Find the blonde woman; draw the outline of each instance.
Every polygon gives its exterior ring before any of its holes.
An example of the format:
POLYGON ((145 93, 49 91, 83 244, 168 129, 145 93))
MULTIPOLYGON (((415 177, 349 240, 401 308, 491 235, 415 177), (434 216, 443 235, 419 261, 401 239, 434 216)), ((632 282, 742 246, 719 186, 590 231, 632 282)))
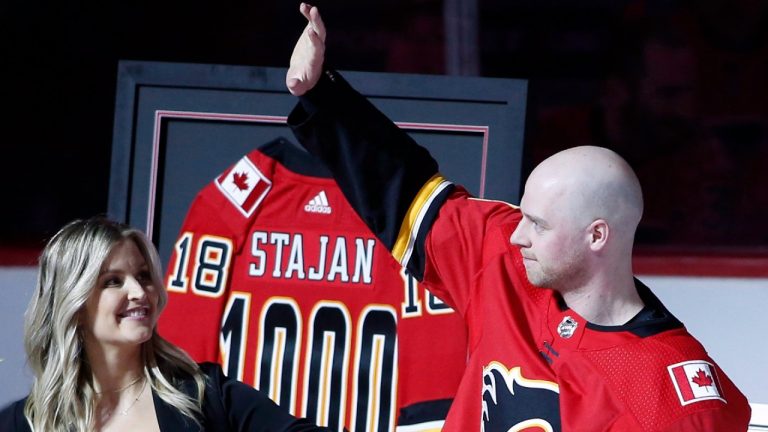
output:
POLYGON ((35 380, 29 396, 0 411, 0 430, 5 431, 268 431, 296 431, 323 430, 305 420, 293 417, 255 389, 240 382, 225 377, 217 364, 195 364, 183 351, 161 338, 156 331, 156 322, 167 301, 158 255, 153 245, 139 230, 102 218, 95 218, 69 223, 49 241, 41 256, 37 288, 26 312, 25 331, 25 348, 35 380))

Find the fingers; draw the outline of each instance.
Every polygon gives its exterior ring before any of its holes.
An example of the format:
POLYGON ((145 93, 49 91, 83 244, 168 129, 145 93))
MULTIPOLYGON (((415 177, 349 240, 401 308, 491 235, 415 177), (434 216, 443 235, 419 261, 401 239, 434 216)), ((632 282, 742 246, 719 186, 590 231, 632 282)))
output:
POLYGON ((314 8, 311 4, 303 3, 299 5, 299 12, 311 23, 312 21, 312 17, 310 16, 310 12, 312 9, 316 9, 318 8, 314 8))
POLYGON ((300 4, 300 13, 308 20, 305 28, 298 40, 291 56, 289 69, 286 74, 286 85, 292 94, 301 96, 315 86, 322 74, 325 46, 325 27, 317 8, 305 3, 300 4))
POLYGON ((324 23, 320 15, 319 11, 317 7, 312 7, 309 11, 310 19, 310 23, 312 24, 313 28, 322 41, 325 41, 326 35, 326 31, 324 23))
POLYGON ((299 9, 301 14, 309 21, 311 21, 310 12, 312 8, 312 6, 306 3, 301 2, 299 9))
POLYGON ((313 29, 311 28, 307 28, 307 34, 311 43, 312 43, 316 50, 317 49, 322 49, 324 41, 324 36, 322 36, 313 29))
POLYGON ((319 36, 320 40, 324 42, 326 35, 326 31, 324 23, 320 15, 318 8, 306 3, 300 3, 300 12, 308 21, 307 27, 311 27, 312 30, 319 36))

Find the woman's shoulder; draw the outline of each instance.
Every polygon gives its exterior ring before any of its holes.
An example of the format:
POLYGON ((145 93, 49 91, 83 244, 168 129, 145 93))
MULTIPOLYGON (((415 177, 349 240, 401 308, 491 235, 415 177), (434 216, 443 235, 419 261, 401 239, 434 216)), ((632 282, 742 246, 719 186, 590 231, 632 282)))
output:
POLYGON ((181 367, 175 364, 166 365, 162 369, 163 376, 168 380, 174 383, 177 388, 181 387, 180 390, 185 391, 189 389, 185 388, 189 386, 195 387, 197 378, 201 376, 205 379, 206 383, 210 384, 212 380, 216 381, 222 378, 226 378, 219 364, 208 362, 196 363, 197 368, 181 367))
MULTIPOLYGON (((207 397, 211 392, 218 393, 222 385, 226 384, 229 380, 224 374, 220 365, 212 362, 205 362, 201 363, 197 363, 200 372, 205 383, 207 397)), ((197 381, 195 375, 187 372, 177 371, 172 377, 178 389, 187 394, 194 397, 197 393, 197 381)))
POLYGON ((197 364, 204 377, 206 382, 206 388, 209 390, 213 389, 214 391, 219 392, 224 388, 233 384, 233 383, 242 384, 235 379, 228 377, 224 372, 220 364, 211 362, 202 362, 197 364))
POLYGON ((210 378, 221 377, 219 376, 224 376, 223 371, 220 364, 211 362, 202 362, 197 364, 203 374, 210 378))
POLYGON ((0 431, 7 431, 26 432, 31 430, 24 414, 24 408, 27 398, 24 398, 11 403, 1 408, 0 409, 0 431))

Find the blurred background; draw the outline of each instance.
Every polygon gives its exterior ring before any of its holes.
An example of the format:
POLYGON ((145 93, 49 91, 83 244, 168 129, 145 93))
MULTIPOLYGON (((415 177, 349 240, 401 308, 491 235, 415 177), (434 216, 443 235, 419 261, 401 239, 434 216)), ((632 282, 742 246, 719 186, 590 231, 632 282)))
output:
MULTIPOLYGON (((765 310, 768 305, 768 75, 768 0, 367 0, 317 0, 329 29, 327 63, 341 70, 518 78, 530 80, 523 176, 541 159, 563 148, 589 143, 613 148, 629 160, 641 178, 646 198, 646 212, 638 234, 638 255, 666 266, 641 269, 638 274, 703 343, 753 402, 765 403, 763 414, 768 417, 768 372, 761 364, 768 355, 765 333, 765 310)), ((0 162, 0 284, 2 325, 0 329, 0 405, 27 393, 30 380, 22 350, 22 314, 34 284, 36 257, 45 240, 71 219, 107 212, 117 65, 120 59, 286 67, 294 43, 304 24, 296 1, 75 1, 61 2, 4 0, 0 5, 4 81, 0 90, 5 107, 2 119, 3 144, 0 162)))
MULTIPOLYGON (((640 249, 768 257, 768 192, 768 79, 768 2, 761 0, 589 0, 580 2, 549 0, 392 0, 382 1, 318 0, 329 29, 327 61, 338 69, 349 70, 521 78, 530 80, 524 175, 541 159, 563 148, 584 144, 606 145, 622 153, 638 171, 646 196, 647 208, 638 239, 640 249)), ((0 225, 0 264, 29 264, 47 237, 70 219, 106 212, 117 61, 123 59, 286 67, 293 43, 304 25, 296 2, 231 1, 39 2, 7 0, 2 3, 5 81, 3 86, 5 142, 2 163, 3 202, 0 225)))

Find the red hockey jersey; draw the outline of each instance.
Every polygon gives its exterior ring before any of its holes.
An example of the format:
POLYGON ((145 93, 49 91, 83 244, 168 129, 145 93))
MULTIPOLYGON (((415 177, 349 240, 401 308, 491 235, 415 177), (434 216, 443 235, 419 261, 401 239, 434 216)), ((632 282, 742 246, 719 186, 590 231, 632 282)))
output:
POLYGON ((228 375, 258 387, 291 413, 339 430, 364 431, 416 431, 440 429, 465 367, 467 355, 465 326, 459 315, 402 273, 399 266, 353 211, 324 167, 309 155, 281 138, 247 154, 199 193, 188 212, 169 263, 167 277, 169 303, 159 322, 160 334, 187 351, 197 361, 220 361, 228 375))
POLYGON ((633 319, 621 326, 593 325, 567 306, 555 291, 532 286, 527 279, 519 249, 509 240, 521 217, 520 209, 505 203, 477 199, 442 178, 435 159, 353 89, 335 71, 326 71, 314 89, 304 95, 288 119, 301 144, 326 163, 355 209, 398 260, 464 317, 469 329, 469 362, 443 431, 517 432, 521 431, 658 432, 744 432, 751 412, 745 397, 684 327, 640 281, 634 281, 645 306, 633 319))
POLYGON ((522 214, 517 209, 505 203, 476 200, 459 188, 445 201, 425 241, 426 259, 424 284, 457 308, 465 318, 471 331, 469 365, 444 431, 482 430, 486 431, 529 430, 617 432, 652 431, 745 431, 751 414, 746 399, 708 354, 702 346, 642 283, 636 280, 636 287, 646 307, 629 322, 620 326, 603 326, 592 324, 566 306, 554 291, 535 287, 528 282, 519 250, 509 240, 522 214))

